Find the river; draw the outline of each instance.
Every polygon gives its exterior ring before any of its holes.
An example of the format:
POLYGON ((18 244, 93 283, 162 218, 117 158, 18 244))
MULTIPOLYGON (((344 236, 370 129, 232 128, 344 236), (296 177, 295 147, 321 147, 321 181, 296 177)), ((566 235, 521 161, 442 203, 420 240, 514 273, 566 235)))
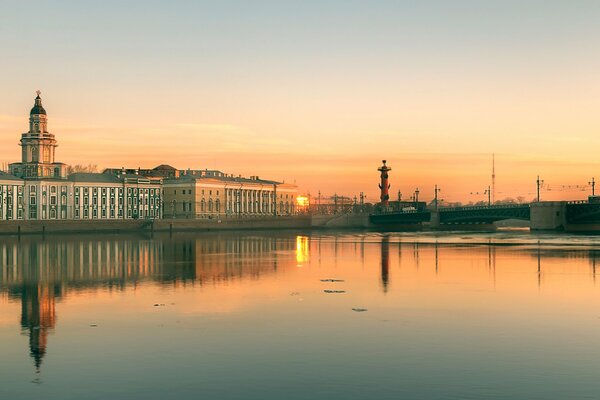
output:
POLYGON ((600 391, 600 276, 596 279, 596 263, 600 264, 600 237, 551 234, 534 235, 517 229, 490 233, 468 233, 264 232, 185 234, 147 236, 121 235, 2 238, 0 246, 0 399, 155 399, 178 398, 235 399, 570 399, 597 398, 600 391))

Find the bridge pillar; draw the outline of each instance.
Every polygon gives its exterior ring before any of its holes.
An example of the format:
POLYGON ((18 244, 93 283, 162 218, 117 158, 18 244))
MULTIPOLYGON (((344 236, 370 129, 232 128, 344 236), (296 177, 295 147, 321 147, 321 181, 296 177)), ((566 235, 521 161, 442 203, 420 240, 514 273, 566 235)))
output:
POLYGON ((431 211, 430 223, 430 227, 434 229, 436 229, 440 227, 440 212, 438 211, 431 211))
POLYGON ((566 213, 566 209, 567 201, 548 201, 546 202, 535 202, 530 204, 530 230, 564 230, 567 224, 566 213))

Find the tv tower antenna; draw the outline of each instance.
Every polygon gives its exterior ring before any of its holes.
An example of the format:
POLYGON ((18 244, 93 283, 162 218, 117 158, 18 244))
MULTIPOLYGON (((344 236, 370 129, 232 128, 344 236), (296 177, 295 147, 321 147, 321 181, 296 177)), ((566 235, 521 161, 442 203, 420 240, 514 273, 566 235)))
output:
POLYGON ((495 176, 496 178, 495 171, 495 155, 493 152, 492 157, 492 179, 491 198, 491 203, 494 204, 495 202, 495 176))

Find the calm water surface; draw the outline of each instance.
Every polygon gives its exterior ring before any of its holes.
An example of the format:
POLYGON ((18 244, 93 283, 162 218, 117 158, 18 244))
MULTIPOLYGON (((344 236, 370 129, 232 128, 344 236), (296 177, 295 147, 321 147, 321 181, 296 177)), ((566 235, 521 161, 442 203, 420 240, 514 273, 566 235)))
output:
POLYGON ((600 398, 600 275, 596 283, 596 257, 600 255, 600 237, 540 235, 516 231, 490 234, 380 234, 262 233, 155 236, 105 236, 0 238, 0 399, 137 399, 196 398, 219 399, 592 399, 600 398))

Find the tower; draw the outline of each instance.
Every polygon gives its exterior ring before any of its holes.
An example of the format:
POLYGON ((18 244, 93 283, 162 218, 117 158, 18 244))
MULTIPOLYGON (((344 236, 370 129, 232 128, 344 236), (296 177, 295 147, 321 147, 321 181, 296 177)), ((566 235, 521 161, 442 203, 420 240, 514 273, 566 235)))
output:
POLYGON ((381 191, 380 197, 381 201, 381 207, 388 207, 389 195, 389 190, 390 186, 388 182, 388 172, 392 170, 386 164, 386 160, 382 160, 383 165, 377 169, 381 172, 380 177, 381 181, 379 187, 381 191))
POLYGON ((65 165, 61 163, 55 163, 55 150, 57 143, 54 134, 49 133, 47 127, 47 114, 42 104, 42 100, 40 96, 41 92, 37 90, 37 96, 34 101, 34 105, 30 112, 29 123, 29 132, 21 134, 20 146, 22 147, 21 154, 21 162, 10 164, 10 171, 12 175, 27 179, 54 178, 65 178, 65 165))

